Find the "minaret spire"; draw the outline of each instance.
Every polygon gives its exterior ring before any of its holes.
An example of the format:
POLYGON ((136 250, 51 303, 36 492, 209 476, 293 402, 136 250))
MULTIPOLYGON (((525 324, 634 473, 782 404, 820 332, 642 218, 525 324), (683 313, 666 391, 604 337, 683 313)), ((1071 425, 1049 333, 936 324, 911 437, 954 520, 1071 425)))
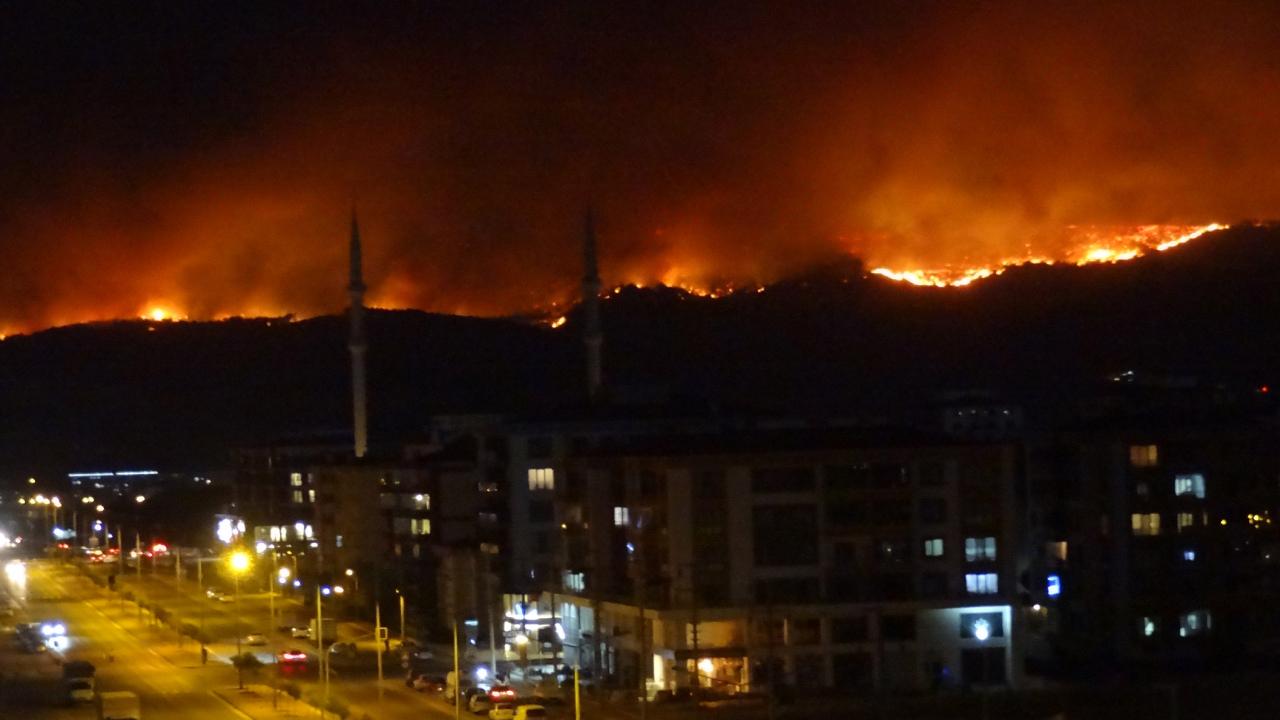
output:
POLYGON ((356 458, 364 458, 368 446, 365 354, 367 347, 364 328, 364 296, 365 288, 362 272, 362 251, 356 210, 353 206, 349 246, 350 258, 348 294, 350 302, 348 311, 350 324, 349 347, 351 356, 354 452, 356 458))
POLYGON ((599 402, 603 391, 602 358, 603 333, 601 328, 599 299, 601 284, 597 264, 597 253, 593 210, 589 207, 586 213, 583 243, 584 274, 582 280, 581 300, 583 308, 584 326, 584 342, 586 354, 586 380, 588 396, 592 403, 599 402))

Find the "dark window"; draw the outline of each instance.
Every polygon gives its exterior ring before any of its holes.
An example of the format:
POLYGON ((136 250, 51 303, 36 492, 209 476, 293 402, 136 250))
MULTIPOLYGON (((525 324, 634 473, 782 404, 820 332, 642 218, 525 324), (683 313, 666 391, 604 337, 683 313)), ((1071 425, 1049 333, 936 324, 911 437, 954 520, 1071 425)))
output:
POLYGON ((825 676, 824 659, 822 655, 798 655, 794 657, 795 683, 797 687, 808 689, 822 687, 825 683, 825 676))
POLYGON ((884 640, 895 641, 903 641, 914 640, 916 636, 916 619, 914 615, 882 615, 881 620, 881 635, 884 640))
POLYGON ((922 499, 919 503, 919 510, 920 522, 928 524, 938 524, 946 522, 947 508, 945 500, 938 498, 922 499))
POLYGON ((709 500, 717 500, 723 498, 725 493, 725 483, 723 471, 717 470, 699 471, 694 478, 694 498, 709 500))
POLYGON ((840 571, 845 571, 853 569, 858 564, 857 543, 846 541, 837 541, 832 544, 831 558, 833 569, 840 571))
POLYGON ((924 598, 933 599, 944 598, 948 596, 948 576, 944 573, 935 573, 931 572, 922 574, 921 579, 921 593, 924 598))
POLYGON ((832 643, 852 643, 863 642, 868 639, 868 625, 866 617, 848 617, 844 618, 833 618, 831 622, 832 643))
POLYGON ((878 488, 903 487, 909 485, 909 481, 906 467, 900 464, 892 463, 875 463, 870 466, 871 486, 878 488))
POLYGON ((754 560, 757 565, 776 566, 814 564, 818 559, 818 539, 816 517, 816 508, 812 505, 755 506, 753 514, 754 528, 754 560))
POLYGON ((872 589, 877 600, 910 600, 914 594, 914 584, 912 576, 906 573, 886 573, 876 576, 872 581, 872 589))
POLYGON ((843 689, 865 690, 871 688, 873 681, 873 669, 872 658, 869 653, 860 652, 856 653, 840 653, 832 656, 833 683, 835 687, 843 689))
POLYGON ((858 576, 843 574, 838 575, 834 574, 827 577, 827 593, 829 602, 855 602, 865 600, 868 592, 863 581, 858 576))
POLYGON ((908 540, 897 538, 879 540, 876 545, 877 559, 883 564, 899 564, 908 562, 910 558, 908 540))
POLYGON ((875 522, 881 525, 910 525, 912 517, 912 505, 909 500, 879 501, 872 506, 871 517, 875 522))
POLYGON ((789 645, 812 645, 821 643, 820 626, 820 620, 816 618, 800 618, 790 620, 789 645))
POLYGON ((554 506, 552 502, 548 500, 535 500, 530 502, 529 507, 529 521, 535 523, 548 523, 554 521, 554 506))
POLYGON ((653 499, 665 495, 665 477, 656 471, 650 470, 642 470, 640 476, 640 492, 643 499, 653 499))
POLYGON ((752 482, 752 489, 754 493, 794 493, 809 492, 814 489, 815 477, 813 469, 808 467, 799 467, 795 468, 758 468, 753 471, 752 482))
POLYGON ((828 502, 826 509, 828 523, 834 526, 847 528, 860 526, 865 524, 867 520, 867 506, 863 503, 848 500, 828 502))
POLYGON ((870 482, 869 466, 862 464, 852 465, 830 466, 825 467, 825 487, 828 492, 835 492, 852 491, 866 488, 870 482))
POLYGON ((817 578, 786 578, 756 581, 756 599, 757 603, 782 604, 795 604, 812 602, 819 596, 819 584, 817 578))
POLYGON ((926 487, 942 486, 945 482, 944 465, 940 462, 924 462, 919 465, 919 485, 926 487))
POLYGON ((551 438, 543 437, 535 437, 527 439, 527 456, 531 459, 539 459, 551 457, 552 452, 552 442, 551 438))

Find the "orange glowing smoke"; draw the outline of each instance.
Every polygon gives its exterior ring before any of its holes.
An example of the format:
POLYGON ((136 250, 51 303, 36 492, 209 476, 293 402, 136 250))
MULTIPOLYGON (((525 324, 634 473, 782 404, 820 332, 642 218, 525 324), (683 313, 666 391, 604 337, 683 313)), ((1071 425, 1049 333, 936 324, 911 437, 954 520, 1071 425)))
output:
POLYGON ((1226 229, 1226 225, 1213 223, 1202 226, 1160 225, 1144 225, 1128 228, 1075 227, 1068 229, 1072 240, 1060 257, 1051 257, 1031 254, 1001 259, 995 263, 967 266, 945 266, 941 268, 913 269, 876 267, 870 272, 893 280, 920 286, 947 287, 963 287, 983 279, 1002 274, 1008 268, 1022 265, 1064 263, 1078 265, 1098 263, 1115 263, 1134 259, 1153 251, 1162 252, 1182 245, 1211 232, 1226 229))

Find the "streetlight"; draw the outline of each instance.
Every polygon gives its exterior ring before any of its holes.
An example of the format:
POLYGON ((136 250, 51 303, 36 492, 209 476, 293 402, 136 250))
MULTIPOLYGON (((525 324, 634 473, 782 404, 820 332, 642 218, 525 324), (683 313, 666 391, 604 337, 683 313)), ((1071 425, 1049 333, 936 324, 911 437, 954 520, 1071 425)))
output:
POLYGON ((239 688, 243 690, 242 663, 240 658, 242 649, 241 644, 242 639, 240 631, 241 621, 241 609, 239 592, 240 582, 240 576, 249 570, 252 562, 251 557, 248 553, 241 550, 236 550, 228 558, 228 565, 233 575, 236 610, 236 649, 238 684, 239 688))
MULTIPOLYGON (((972 635, 980 644, 980 651, 982 659, 982 681, 989 686, 988 649, 985 644, 991 635, 990 623, 984 618, 979 618, 972 626, 972 635)), ((983 720, 989 720, 989 712, 988 697, 989 687, 981 695, 981 716, 983 720)))

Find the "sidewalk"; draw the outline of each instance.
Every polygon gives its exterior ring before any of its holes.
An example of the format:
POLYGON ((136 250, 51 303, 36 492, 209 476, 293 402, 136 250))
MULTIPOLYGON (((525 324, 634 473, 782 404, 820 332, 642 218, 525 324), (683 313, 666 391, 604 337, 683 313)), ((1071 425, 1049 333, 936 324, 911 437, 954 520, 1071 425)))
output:
MULTIPOLYGON (((283 692, 276 693, 270 686, 248 683, 242 691, 235 688, 215 689, 211 692, 244 715, 256 720, 281 720, 301 718, 318 718, 322 715, 320 709, 302 700, 297 700, 283 692)), ((347 705, 347 720, 371 720, 374 716, 365 709, 354 705, 347 705)), ((338 715, 327 711, 323 716, 336 719, 338 715)))

